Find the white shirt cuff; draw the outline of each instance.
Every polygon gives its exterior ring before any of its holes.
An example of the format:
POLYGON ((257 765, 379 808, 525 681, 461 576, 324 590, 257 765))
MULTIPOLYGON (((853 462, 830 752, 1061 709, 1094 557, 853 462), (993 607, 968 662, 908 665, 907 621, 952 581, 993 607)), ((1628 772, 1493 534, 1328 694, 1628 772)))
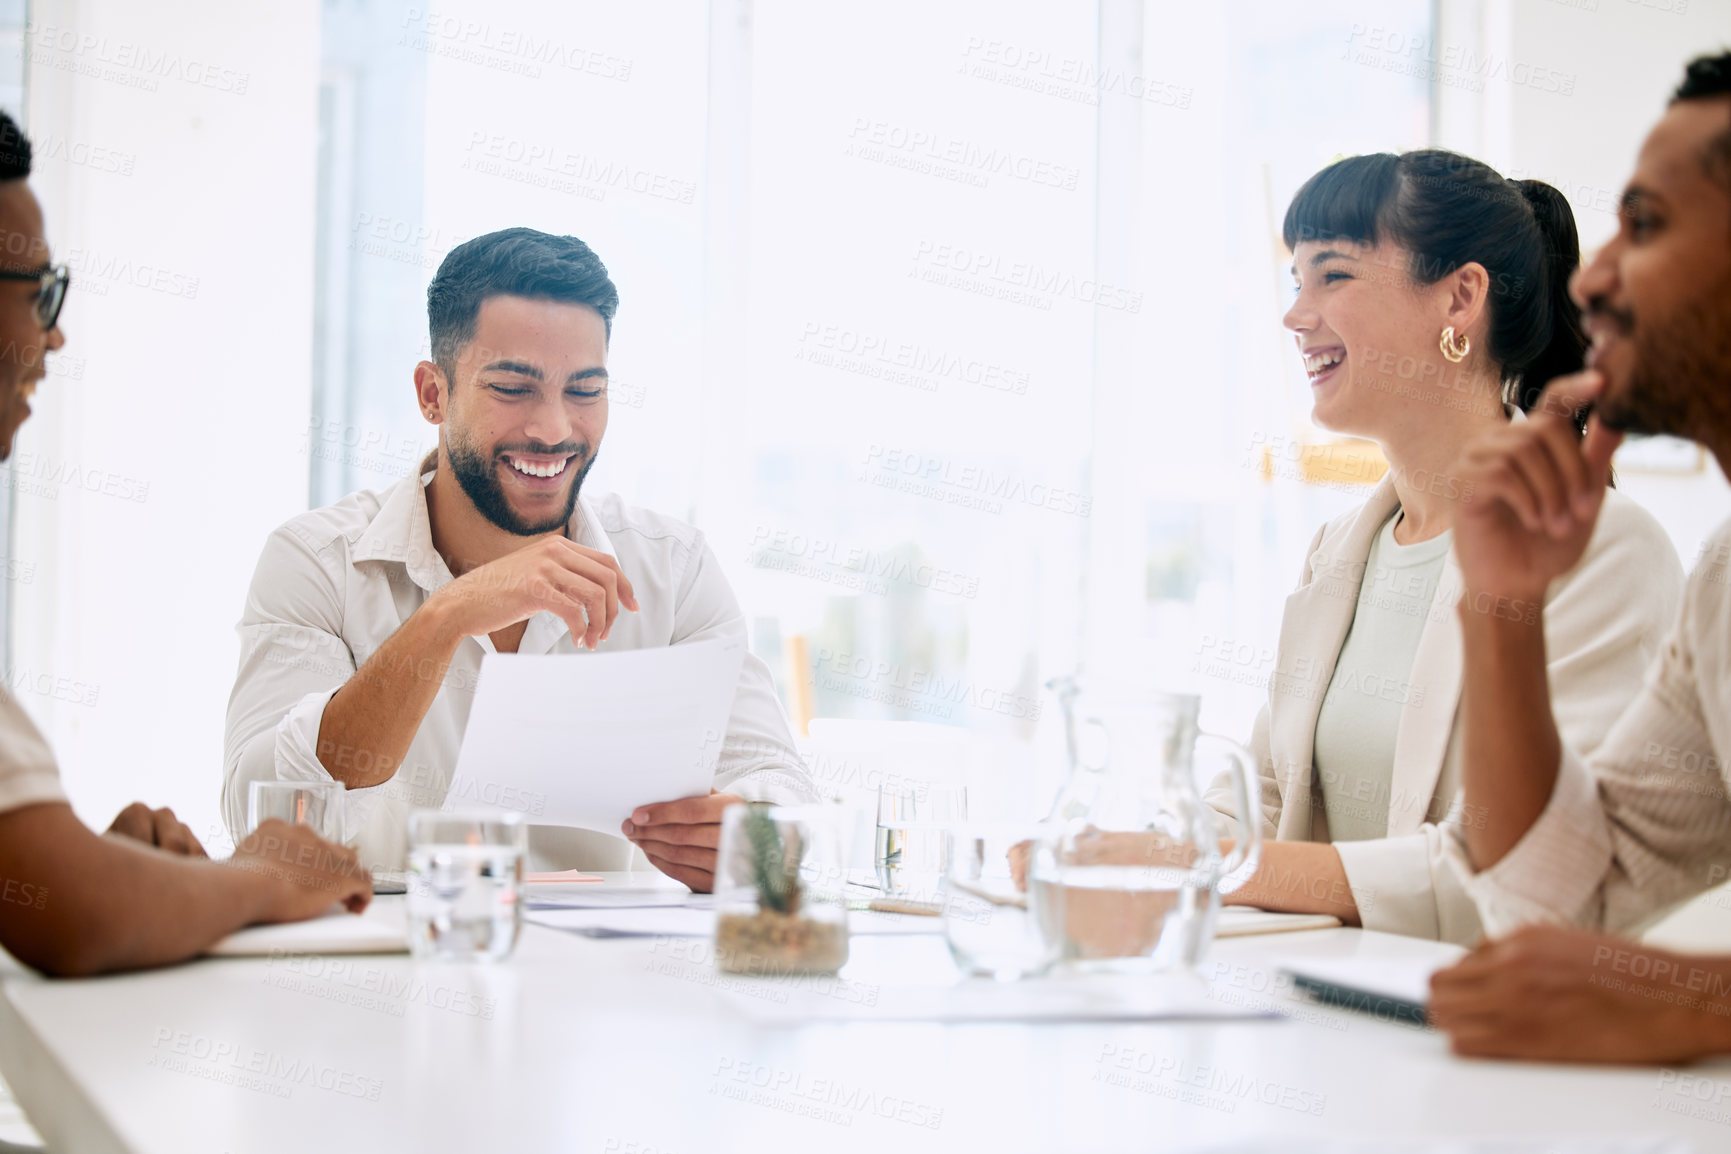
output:
POLYGON ((1408 836, 1332 843, 1340 859, 1364 929, 1431 939, 1439 938, 1436 902, 1431 880, 1427 840, 1422 833, 1408 836))
MULTIPOLYGON (((1600 888, 1614 854, 1595 779, 1575 753, 1565 746, 1552 796, 1534 824, 1502 859, 1486 870, 1474 871, 1458 827, 1445 840, 1445 853, 1477 905, 1487 936, 1498 937, 1529 923, 1573 923, 1582 921, 1600 888)), ((1469 808, 1459 819, 1463 827, 1479 819, 1469 808)))
MULTIPOLYGON (((322 715, 329 701, 342 686, 307 694, 289 710, 277 727, 274 754, 274 766, 277 780, 291 782, 328 782, 336 780, 324 766, 317 753, 318 737, 322 723, 322 715)), ((383 789, 390 784, 390 780, 377 786, 345 789, 342 800, 344 841, 349 842, 361 831, 368 828, 368 820, 383 789)))

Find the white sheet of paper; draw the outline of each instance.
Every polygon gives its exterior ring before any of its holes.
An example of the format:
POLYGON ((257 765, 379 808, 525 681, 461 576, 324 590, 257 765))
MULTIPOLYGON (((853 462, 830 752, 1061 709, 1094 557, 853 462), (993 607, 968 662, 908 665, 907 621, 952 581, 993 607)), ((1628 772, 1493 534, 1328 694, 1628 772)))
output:
POLYGON ((354 915, 337 906, 322 916, 301 922, 248 927, 237 931, 218 941, 205 951, 207 956, 228 957, 269 956, 279 953, 340 954, 398 953, 408 950, 405 925, 401 908, 375 902, 364 914, 354 915))
MULTIPOLYGON (((715 926, 714 902, 705 895, 686 895, 684 903, 636 904, 599 903, 587 907, 532 904, 526 916, 529 921, 553 928, 595 936, 674 936, 713 937, 715 926)), ((850 935, 859 936, 898 934, 933 934, 942 932, 941 919, 867 911, 849 913, 850 935)))
POLYGON ((602 654, 488 654, 483 658, 475 699, 457 761, 456 774, 536 800, 535 823, 574 826, 614 835, 636 806, 709 794, 746 650, 744 638, 725 638, 689 644, 602 654))
POLYGON ((587 936, 608 937, 713 937, 716 917, 712 909, 677 907, 636 908, 532 910, 525 915, 531 923, 587 936))
POLYGON ((526 908, 530 910, 593 910, 668 907, 707 907, 711 901, 708 895, 696 895, 682 889, 662 888, 598 888, 585 890, 575 886, 556 886, 536 885, 526 887, 526 908))
POLYGON ((741 982, 782 983, 790 995, 784 999, 763 998, 759 989, 728 989, 723 995, 749 1017, 766 1022, 793 1024, 813 1020, 971 1022, 1091 1022, 1277 1018, 1272 1012, 1238 1007, 1210 999, 1205 985, 1180 975, 1125 976, 1050 977, 1010 983, 970 978, 941 985, 875 987, 875 1000, 835 996, 834 979, 750 978, 741 982))
POLYGON ((1253 907, 1231 906, 1219 910, 1215 932, 1216 938, 1224 938, 1340 927, 1340 921, 1330 914, 1303 914, 1261 910, 1253 907))
POLYGON ((945 930, 942 917, 904 914, 870 910, 852 910, 848 913, 850 936, 925 934, 941 935, 945 930))

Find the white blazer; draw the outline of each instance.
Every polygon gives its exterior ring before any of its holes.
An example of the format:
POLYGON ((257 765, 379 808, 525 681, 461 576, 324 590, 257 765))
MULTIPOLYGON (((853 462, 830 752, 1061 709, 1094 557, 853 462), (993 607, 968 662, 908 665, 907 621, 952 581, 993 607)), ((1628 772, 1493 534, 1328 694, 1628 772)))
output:
MULTIPOLYGON (((1444 857, 1445 824, 1473 821, 1460 802, 1462 640, 1457 611, 1463 580, 1451 549, 1417 647, 1396 737, 1386 838, 1336 844, 1365 928, 1469 944, 1483 935, 1475 905, 1444 857)), ((1585 758, 1595 750, 1637 691, 1678 611, 1683 575, 1674 547, 1654 518, 1627 496, 1611 490, 1581 562, 1551 585, 1544 606, 1548 677, 1553 711, 1564 743, 1585 758)), ((1313 540, 1298 588, 1286 601, 1275 667, 1249 746, 1260 772, 1263 835, 1267 839, 1328 842, 1330 838, 1313 762, 1316 720, 1354 614, 1371 545, 1399 504, 1391 479, 1385 478, 1362 507, 1326 523, 1313 540)), ((1221 782, 1208 793, 1210 804, 1225 816, 1235 812, 1230 790, 1221 782)), ((1269 877, 1273 885, 1304 886, 1308 879, 1269 877)))

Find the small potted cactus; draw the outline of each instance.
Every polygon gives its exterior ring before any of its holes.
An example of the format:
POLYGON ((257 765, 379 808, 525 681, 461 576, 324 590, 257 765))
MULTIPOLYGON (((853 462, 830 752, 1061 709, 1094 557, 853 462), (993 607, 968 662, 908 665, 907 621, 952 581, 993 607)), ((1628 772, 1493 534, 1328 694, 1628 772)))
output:
POLYGON ((726 972, 768 976, 835 973, 849 956, 846 910, 841 894, 842 864, 836 820, 820 806, 781 807, 765 803, 749 802, 729 808, 724 815, 715 889, 717 898, 716 962, 726 972))

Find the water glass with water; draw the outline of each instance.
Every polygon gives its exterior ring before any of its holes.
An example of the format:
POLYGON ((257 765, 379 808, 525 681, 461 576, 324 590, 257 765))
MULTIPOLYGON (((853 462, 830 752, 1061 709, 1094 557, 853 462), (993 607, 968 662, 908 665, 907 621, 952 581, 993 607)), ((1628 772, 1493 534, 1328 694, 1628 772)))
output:
POLYGON ((944 864, 946 830, 967 818, 967 798, 964 786, 900 780, 880 784, 874 855, 874 864, 879 885, 884 894, 921 901, 939 901, 944 864))
POLYGON ((249 833, 265 820, 278 819, 288 823, 308 825, 325 840, 341 844, 345 836, 343 817, 343 785, 333 781, 286 782, 282 781, 254 781, 249 785, 247 827, 249 833))
POLYGON ((1007 981, 1042 974, 1060 959, 1061 938, 1036 921, 1036 915, 1052 916, 1053 911, 1045 906, 1030 908, 1026 875, 1034 847, 1056 835, 1052 826, 1031 822, 963 822, 948 832, 942 910, 945 938, 954 962, 964 973, 1007 981))
POLYGON ((527 848, 527 826, 521 814, 515 812, 418 810, 410 814, 407 889, 407 921, 411 951, 418 957, 457 961, 497 961, 509 955, 516 944, 522 925, 522 877, 527 848))

